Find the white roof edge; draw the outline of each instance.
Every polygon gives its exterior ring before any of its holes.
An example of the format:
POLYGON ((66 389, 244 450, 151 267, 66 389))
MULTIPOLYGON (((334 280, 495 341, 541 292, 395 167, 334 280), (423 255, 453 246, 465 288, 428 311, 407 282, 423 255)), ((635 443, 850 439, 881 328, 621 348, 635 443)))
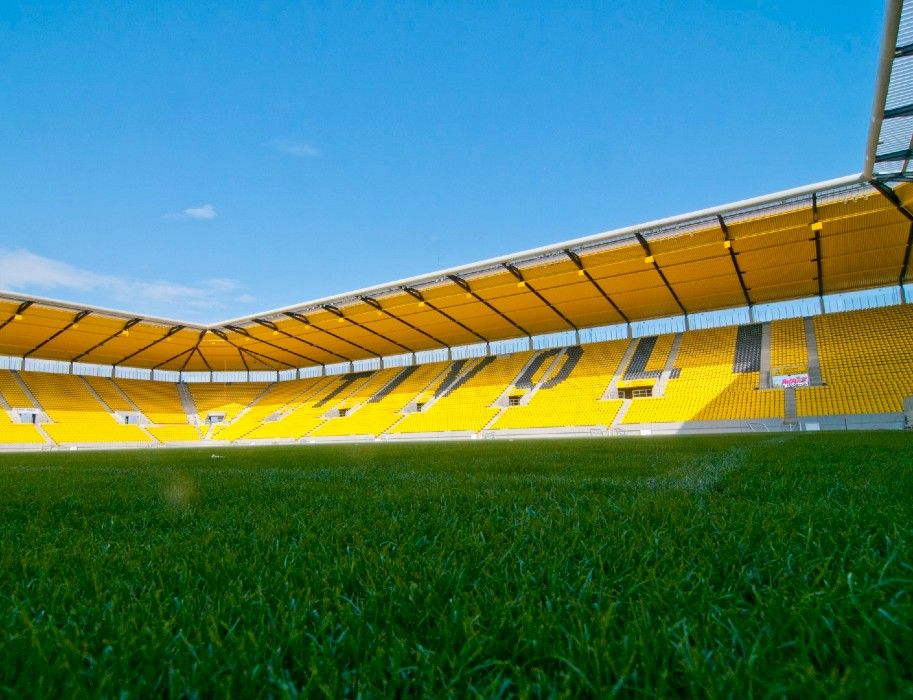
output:
POLYGON ((315 307, 360 296, 364 296, 401 287, 417 285, 451 275, 465 274, 500 264, 560 251, 564 249, 605 242, 647 230, 670 226, 798 197, 867 181, 862 172, 712 207, 599 233, 450 268, 316 299, 259 313, 236 318, 213 324, 210 328, 241 324, 260 318, 292 312, 308 307, 315 307))
POLYGON ((136 318, 151 323, 172 326, 184 326, 191 329, 204 330, 212 327, 204 324, 182 321, 90 305, 16 292, 0 290, 0 299, 6 299, 16 301, 30 301, 38 304, 59 307, 76 311, 85 311, 128 320, 136 318))

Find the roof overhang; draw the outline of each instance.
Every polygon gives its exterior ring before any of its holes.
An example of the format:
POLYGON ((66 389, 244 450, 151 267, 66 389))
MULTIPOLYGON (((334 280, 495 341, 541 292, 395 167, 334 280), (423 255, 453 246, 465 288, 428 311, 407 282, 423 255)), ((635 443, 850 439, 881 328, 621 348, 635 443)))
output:
POLYGON ((905 281, 909 258, 913 197, 913 183, 891 187, 854 175, 577 239, 208 325, 203 325, 0 291, 0 354, 172 370, 282 370, 538 334, 564 331, 898 284, 905 281))

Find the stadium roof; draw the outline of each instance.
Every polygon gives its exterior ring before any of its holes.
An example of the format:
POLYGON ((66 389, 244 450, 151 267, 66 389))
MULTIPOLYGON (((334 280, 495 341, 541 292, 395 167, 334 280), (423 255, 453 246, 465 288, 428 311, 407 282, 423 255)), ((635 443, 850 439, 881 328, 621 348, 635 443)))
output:
POLYGON ((906 184, 913 139, 913 36, 913 13, 898 0, 889 3, 864 173, 634 226, 210 325, 194 324, 0 291, 0 355, 171 370, 281 370, 692 313, 906 283, 913 235, 913 183, 906 184))

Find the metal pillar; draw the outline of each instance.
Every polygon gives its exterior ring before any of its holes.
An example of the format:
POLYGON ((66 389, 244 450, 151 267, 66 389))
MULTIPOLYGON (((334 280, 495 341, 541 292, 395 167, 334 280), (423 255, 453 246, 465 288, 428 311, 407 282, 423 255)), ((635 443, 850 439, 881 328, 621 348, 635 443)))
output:
POLYGON ((575 332, 575 344, 579 346, 581 343, 581 338, 579 329, 575 329, 574 334, 575 332))

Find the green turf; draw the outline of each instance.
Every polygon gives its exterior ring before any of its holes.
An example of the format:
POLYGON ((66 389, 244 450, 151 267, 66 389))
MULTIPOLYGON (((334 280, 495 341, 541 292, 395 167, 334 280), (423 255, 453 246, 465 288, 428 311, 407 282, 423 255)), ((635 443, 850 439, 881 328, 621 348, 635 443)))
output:
POLYGON ((899 432, 531 442, 233 449, 206 450, 0 455, 0 695, 144 697, 155 696, 547 696, 710 697, 909 696, 913 690, 913 436, 899 432))

